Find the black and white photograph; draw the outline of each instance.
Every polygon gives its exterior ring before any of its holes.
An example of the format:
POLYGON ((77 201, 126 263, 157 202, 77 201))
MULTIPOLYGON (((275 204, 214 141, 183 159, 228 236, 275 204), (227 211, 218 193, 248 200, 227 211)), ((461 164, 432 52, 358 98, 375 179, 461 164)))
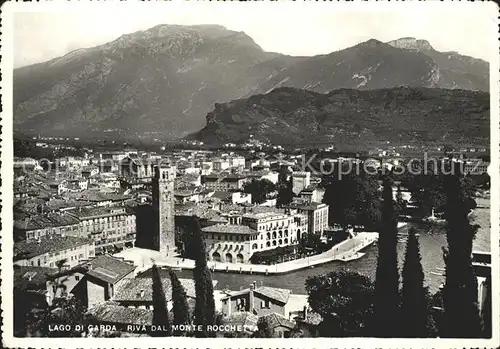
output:
POLYGON ((120 347, 277 347, 396 347, 500 347, 499 282, 499 166, 498 7, 491 2, 333 3, 274 1, 244 2, 101 2, 57 0, 37 3, 10 3, 2 7, 2 235, 2 343, 7 347, 91 347, 106 337, 120 347))

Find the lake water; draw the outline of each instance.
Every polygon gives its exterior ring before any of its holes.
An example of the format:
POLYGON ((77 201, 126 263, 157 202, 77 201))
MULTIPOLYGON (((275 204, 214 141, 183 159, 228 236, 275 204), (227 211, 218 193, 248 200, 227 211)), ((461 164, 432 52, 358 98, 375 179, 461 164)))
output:
MULTIPOLYGON (((247 287, 255 280, 258 285, 262 284, 275 287, 291 289, 294 294, 306 294, 305 287, 305 281, 308 276, 326 273, 339 269, 353 270, 370 277, 374 279, 377 262, 377 246, 371 246, 364 250, 365 256, 358 260, 345 263, 341 262, 334 262, 282 275, 274 275, 270 276, 260 275, 236 274, 220 272, 213 273, 213 278, 218 281, 218 290, 227 286, 231 289, 237 290, 241 287, 247 287)), ((419 227, 419 240, 421 249, 422 263, 425 275, 425 280, 431 291, 435 292, 444 280, 443 276, 432 274, 432 272, 440 273, 439 268, 444 268, 444 263, 442 255, 442 247, 447 245, 446 236, 442 228, 433 228, 432 232, 426 233, 427 228, 419 227)), ((488 199, 478 199, 478 205, 486 207, 475 210, 471 217, 471 222, 480 225, 474 244, 473 249, 479 251, 490 251, 490 212, 488 199)), ((401 269, 405 251, 405 242, 398 242, 398 256, 401 269)), ((191 278, 192 271, 180 271, 177 276, 191 278)))

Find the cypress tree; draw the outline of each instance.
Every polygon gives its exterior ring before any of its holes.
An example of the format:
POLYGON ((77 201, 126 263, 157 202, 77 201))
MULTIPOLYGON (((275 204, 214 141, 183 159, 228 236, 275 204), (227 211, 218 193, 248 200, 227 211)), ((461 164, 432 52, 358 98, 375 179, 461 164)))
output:
POLYGON ((153 325, 158 328, 150 334, 153 336, 157 336, 162 337, 170 336, 171 332, 171 329, 168 312, 167 303, 158 267, 153 263, 152 272, 152 289, 153 311, 153 325))
POLYGON ((193 273, 195 284, 195 291, 196 297, 194 313, 194 324, 203 326, 203 331, 196 331, 197 336, 204 337, 213 335, 206 330, 207 325, 213 325, 215 322, 215 303, 213 293, 213 287, 211 273, 208 267, 205 244, 199 222, 199 221, 196 217, 194 240, 197 252, 195 263, 195 267, 193 273))
POLYGON ((292 179, 287 180, 286 168, 282 167, 279 174, 278 179, 278 185, 277 183, 278 192, 276 206, 279 207, 290 204, 293 200, 294 195, 293 188, 292 179))
POLYGON ((428 318, 427 290, 424 286, 424 275, 421 263, 420 246, 413 227, 409 232, 406 248, 406 252, 404 264, 402 272, 402 295, 401 318, 402 335, 409 338, 413 337, 420 338, 428 336, 427 326, 428 318))
MULTIPOLYGON (((187 301, 186 292, 174 271, 171 269, 169 269, 169 273, 171 284, 173 309, 172 307, 173 315, 173 325, 182 325, 189 324, 189 309, 187 301)), ((182 334, 178 331, 174 331, 174 335, 179 335, 182 334)))
POLYGON ((393 205, 391 184, 389 178, 385 177, 383 184, 383 195, 382 222, 379 234, 377 266, 376 272, 375 289, 375 317, 373 325, 374 335, 380 337, 394 337, 399 333, 398 328, 399 286, 399 279, 397 253, 397 221, 393 205))
POLYGON ((453 174, 444 177, 444 190, 446 197, 444 213, 447 223, 446 230, 448 247, 443 249, 446 273, 445 284, 443 290, 443 305, 444 309, 443 320, 443 325, 440 332, 442 337, 453 338, 475 338, 481 336, 481 325, 478 308, 477 282, 472 265, 472 248, 473 240, 477 231, 477 226, 472 226, 469 221, 468 216, 470 205, 464 193, 459 177, 453 174))

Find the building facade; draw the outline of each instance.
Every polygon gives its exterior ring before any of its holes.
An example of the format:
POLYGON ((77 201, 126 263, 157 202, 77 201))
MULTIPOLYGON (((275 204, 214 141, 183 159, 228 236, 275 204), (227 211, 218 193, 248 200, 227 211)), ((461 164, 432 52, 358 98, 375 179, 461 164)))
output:
POLYGON ((239 291, 227 292, 226 296, 221 299, 222 303, 222 313, 228 317, 237 312, 250 312, 260 317, 275 313, 285 316, 286 310, 286 305, 289 299, 291 291, 287 289, 282 289, 265 286, 258 287, 256 284, 252 283, 249 288, 239 291))
POLYGON ((295 195, 297 195, 303 190, 310 186, 310 172, 304 171, 299 171, 297 172, 293 172, 292 175, 292 191, 293 191, 295 195))
POLYGON ((238 191, 242 189, 247 180, 246 176, 234 175, 226 175, 220 174, 222 175, 212 175, 202 176, 202 182, 208 190, 219 191, 238 191))
POLYGON ((14 244, 14 265, 25 266, 33 266, 55 268, 62 266, 66 268, 71 268, 83 261, 95 256, 95 246, 91 239, 78 237, 50 235, 51 236, 45 236, 33 241, 21 241, 14 244))
POLYGON ((125 207, 98 207, 88 208, 84 207, 67 212, 76 218, 80 221, 80 230, 66 232, 67 235, 80 236, 89 236, 95 243, 96 254, 106 253, 111 250, 122 249, 125 247, 132 247, 135 245, 136 231, 136 217, 132 210, 125 207))
POLYGON ((237 263, 250 263, 252 255, 256 252, 282 247, 296 245, 298 242, 297 236, 303 234, 304 225, 297 227, 296 222, 296 217, 284 213, 266 212, 258 213, 245 214, 240 217, 230 217, 230 224, 217 224, 206 227, 202 229, 205 239, 207 251, 210 260, 218 262, 237 263))
POLYGON ((306 214, 308 218, 308 232, 322 235, 324 231, 328 229, 329 213, 329 205, 322 203, 313 203, 315 202, 308 203, 304 203, 294 202, 287 206, 291 211, 299 213, 306 214))

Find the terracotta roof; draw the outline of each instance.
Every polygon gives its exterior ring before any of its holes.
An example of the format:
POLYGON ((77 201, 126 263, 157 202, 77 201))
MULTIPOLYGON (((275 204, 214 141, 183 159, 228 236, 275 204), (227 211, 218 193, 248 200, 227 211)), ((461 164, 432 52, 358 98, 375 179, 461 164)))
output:
POLYGON ((288 302, 289 297, 291 293, 291 290, 287 289, 283 289, 266 286, 262 286, 255 289, 254 292, 262 295, 268 298, 273 299, 285 304, 288 302))
POLYGON ((79 220, 72 216, 64 213, 53 213, 45 215, 30 215, 25 217, 21 220, 16 220, 14 223, 15 228, 23 230, 34 230, 46 228, 51 227, 57 227, 71 225, 75 225, 79 224, 79 220))
POLYGON ((51 252, 56 252, 61 251, 91 243, 91 239, 69 236, 52 235, 41 237, 39 241, 19 241, 14 244, 14 260, 28 259, 51 252))
POLYGON ((65 193, 66 197, 75 199, 76 200, 81 200, 93 202, 114 201, 123 201, 131 198, 130 196, 118 194, 106 194, 99 191, 93 190, 87 190, 77 193, 65 193))
POLYGON ((20 266, 14 265, 14 287, 21 290, 46 290, 46 283, 49 276, 57 273, 58 269, 54 268, 40 267, 24 266, 20 266))
POLYGON ((227 200, 231 198, 233 193, 232 192, 224 191, 215 191, 211 198, 216 198, 222 200, 227 200))
MULTIPOLYGON (((125 285, 123 285, 113 298, 117 302, 135 301, 144 302, 152 302, 152 277, 141 277, 129 280, 125 285), (141 290, 143 294, 141 297, 141 290)), ((195 284, 193 279, 179 279, 185 290, 187 297, 195 298, 195 284)), ((162 283, 165 296, 168 302, 172 297, 172 292, 170 278, 168 277, 162 277, 162 283)), ((212 282, 214 286, 218 283, 214 279, 212 282)))
POLYGON ((318 325, 323 321, 323 317, 319 314, 314 312, 308 312, 305 319, 300 319, 298 320, 307 324, 314 325, 318 325))
MULTIPOLYGON (((283 289, 266 286, 261 286, 254 289, 254 292, 259 294, 265 297, 279 302, 285 304, 287 303, 291 292, 289 289, 283 289)), ((248 294, 250 291, 249 287, 246 289, 237 291, 233 291, 229 292, 227 296, 226 296, 221 299, 226 299, 232 297, 248 294)))
POLYGON ((279 326, 286 327, 292 329, 296 326, 295 325, 293 321, 289 320, 281 315, 277 313, 272 313, 263 316, 259 318, 259 322, 261 321, 267 323, 270 329, 274 329, 277 327, 281 327, 279 326))
POLYGON ((257 329, 258 316, 249 312, 234 312, 229 316, 224 319, 224 323, 230 325, 243 326, 245 330, 250 331, 256 331, 257 329))
POLYGON ((117 305, 109 302, 95 306, 88 311, 88 314, 92 315, 98 322, 118 324, 150 325, 152 325, 153 315, 153 310, 134 308, 129 308, 117 305))
POLYGON ((203 232, 214 233, 240 234, 247 235, 257 234, 259 233, 255 230, 245 225, 220 224, 214 224, 216 225, 209 226, 202 229, 203 232))
POLYGON ((101 255, 92 260, 86 264, 89 269, 88 274, 100 280, 113 284, 117 282, 127 275, 134 271, 136 267, 135 266, 117 258, 113 257, 109 255, 101 255))
POLYGON ((133 214, 125 205, 120 207, 82 207, 78 209, 74 209, 66 211, 67 212, 80 220, 85 219, 99 217, 105 217, 121 215, 129 215, 133 214))

